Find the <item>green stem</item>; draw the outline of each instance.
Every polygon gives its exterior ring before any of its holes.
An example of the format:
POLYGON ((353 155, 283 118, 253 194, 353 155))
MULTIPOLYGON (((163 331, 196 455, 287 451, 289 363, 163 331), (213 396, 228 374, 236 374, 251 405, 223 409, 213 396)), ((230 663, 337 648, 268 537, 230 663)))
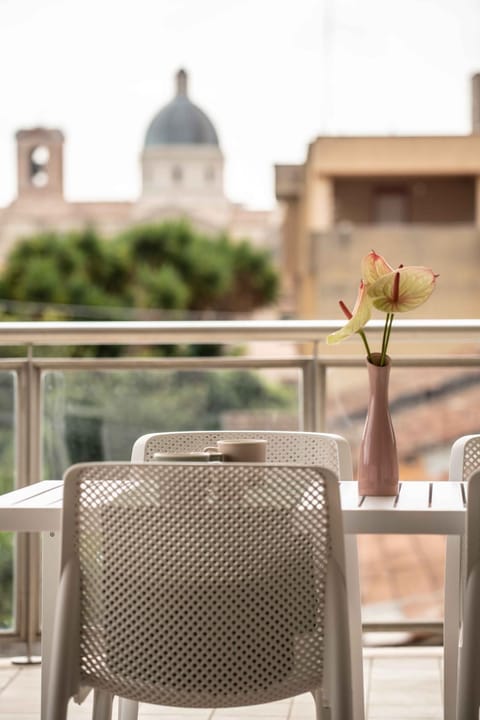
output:
POLYGON ((392 329, 394 319, 394 315, 392 312, 391 317, 388 331, 388 335, 386 343, 386 353, 387 351, 390 340, 390 337, 392 329))
POLYGON ((367 357, 370 361, 371 357, 371 351, 364 331, 359 329, 358 333, 360 336, 363 342, 366 351, 367 357))
POLYGON ((394 318, 394 313, 387 313, 384 329, 382 340, 381 356, 380 363, 381 367, 385 365, 386 356, 393 322, 394 318))

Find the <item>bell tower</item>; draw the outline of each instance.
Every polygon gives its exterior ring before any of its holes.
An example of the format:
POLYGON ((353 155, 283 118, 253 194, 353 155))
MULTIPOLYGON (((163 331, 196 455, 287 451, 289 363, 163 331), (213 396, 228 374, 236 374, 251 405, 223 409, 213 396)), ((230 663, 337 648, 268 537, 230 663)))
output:
POLYGON ((25 199, 31 201, 37 199, 63 199, 63 151, 64 137, 62 132, 55 129, 34 128, 16 132, 17 152, 18 200, 25 199))

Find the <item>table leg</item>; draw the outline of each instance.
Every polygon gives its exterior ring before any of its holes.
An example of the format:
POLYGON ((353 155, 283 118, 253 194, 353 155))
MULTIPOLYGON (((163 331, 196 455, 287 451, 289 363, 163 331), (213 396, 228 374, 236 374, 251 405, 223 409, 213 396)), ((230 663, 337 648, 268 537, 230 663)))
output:
POLYGON ((365 716, 363 661, 362 627, 361 620, 361 604, 357 542, 357 535, 345 534, 344 539, 346 562, 346 573, 347 591, 349 603, 348 610, 350 630, 350 653, 352 669, 352 680, 354 704, 354 720, 364 720, 365 716))
POLYGON ((461 563, 462 537, 455 535, 447 536, 446 549, 445 577, 444 616, 444 720, 454 720, 456 715, 456 701, 458 666, 458 653, 460 626, 461 586, 461 563))
POLYGON ((41 681, 41 720, 48 720, 46 716, 46 704, 49 675, 54 617, 55 613, 55 605, 59 581, 60 571, 61 537, 60 531, 42 533, 42 637, 41 648, 42 658, 41 681))

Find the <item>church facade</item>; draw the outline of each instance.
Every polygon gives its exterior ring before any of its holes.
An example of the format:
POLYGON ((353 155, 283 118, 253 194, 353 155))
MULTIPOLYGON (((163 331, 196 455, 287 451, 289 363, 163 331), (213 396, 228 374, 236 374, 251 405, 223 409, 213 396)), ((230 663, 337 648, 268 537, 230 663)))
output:
POLYGON ((188 96, 188 76, 183 69, 176 74, 176 93, 172 100, 155 115, 147 130, 140 159, 142 183, 140 196, 135 201, 71 202, 65 198, 63 183, 65 138, 61 130, 41 127, 19 130, 16 135, 17 153, 17 196, 9 206, 0 209, 0 264, 19 238, 48 230, 63 231, 92 227, 107 237, 136 224, 159 222, 168 219, 187 218, 197 229, 210 233, 225 231, 234 238, 245 238, 275 253, 278 239, 275 211, 251 210, 229 201, 225 195, 223 178, 224 158, 214 125, 207 116, 188 96))

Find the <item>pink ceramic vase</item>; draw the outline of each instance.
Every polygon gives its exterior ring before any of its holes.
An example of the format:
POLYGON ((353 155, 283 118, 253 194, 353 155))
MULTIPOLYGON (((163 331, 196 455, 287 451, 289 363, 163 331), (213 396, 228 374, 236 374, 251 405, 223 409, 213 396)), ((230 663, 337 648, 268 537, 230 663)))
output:
MULTIPOLYGON (((360 449, 358 469, 359 494, 374 496, 395 496, 398 492, 398 462, 395 436, 389 409, 388 392, 388 387, 391 364, 391 359, 387 356, 386 365, 382 366, 377 365, 367 360, 370 393, 366 419, 360 449)), ((375 358, 379 357, 380 353, 372 353, 375 358)))

